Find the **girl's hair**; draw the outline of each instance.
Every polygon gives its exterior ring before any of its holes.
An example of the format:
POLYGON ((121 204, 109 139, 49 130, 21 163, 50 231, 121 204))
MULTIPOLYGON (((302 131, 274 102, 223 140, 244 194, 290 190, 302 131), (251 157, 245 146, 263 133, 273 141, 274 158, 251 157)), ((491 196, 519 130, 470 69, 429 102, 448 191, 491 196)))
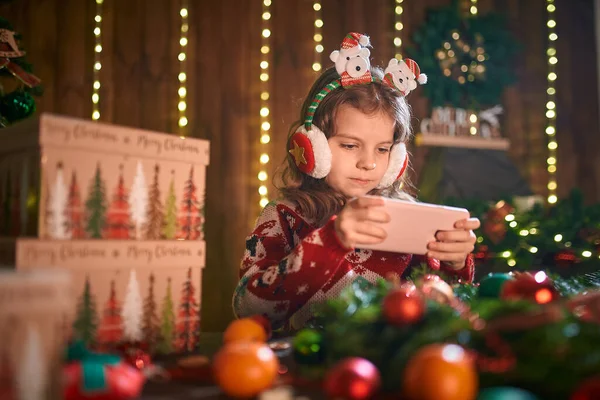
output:
MULTIPOLYGON (((348 105, 366 114, 371 115, 381 112, 394 120, 394 143, 408 142, 411 136, 411 127, 410 123, 411 113, 409 105, 399 91, 382 83, 383 71, 377 67, 371 67, 371 73, 376 82, 343 88, 339 87, 328 94, 321 102, 314 115, 313 124, 320 128, 328 139, 336 134, 335 118, 337 112, 342 105, 348 105)), ((303 173, 297 167, 289 154, 277 171, 275 185, 283 198, 298 205, 305 216, 321 227, 331 216, 340 212, 346 202, 345 196, 331 188, 324 179, 317 179, 303 173)), ((316 95, 327 85, 340 77, 333 66, 328 69, 316 80, 303 104, 299 120, 292 125, 288 134, 287 149, 292 135, 304 122, 309 106, 316 95)), ((373 190, 369 194, 395 198, 411 199, 413 198, 402 190, 403 186, 411 185, 404 177, 400 180, 396 181, 390 188, 373 190)))

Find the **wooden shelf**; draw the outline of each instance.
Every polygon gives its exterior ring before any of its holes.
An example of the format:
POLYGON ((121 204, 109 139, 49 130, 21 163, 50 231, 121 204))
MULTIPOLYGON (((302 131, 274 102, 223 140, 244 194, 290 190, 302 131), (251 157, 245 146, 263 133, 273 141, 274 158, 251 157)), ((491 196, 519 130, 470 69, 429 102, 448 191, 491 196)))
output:
POLYGON ((508 139, 502 138, 492 138, 492 139, 477 137, 440 135, 434 134, 426 134, 418 133, 415 137, 415 144, 418 146, 454 147, 465 148, 488 149, 497 150, 508 150, 510 143, 508 139))

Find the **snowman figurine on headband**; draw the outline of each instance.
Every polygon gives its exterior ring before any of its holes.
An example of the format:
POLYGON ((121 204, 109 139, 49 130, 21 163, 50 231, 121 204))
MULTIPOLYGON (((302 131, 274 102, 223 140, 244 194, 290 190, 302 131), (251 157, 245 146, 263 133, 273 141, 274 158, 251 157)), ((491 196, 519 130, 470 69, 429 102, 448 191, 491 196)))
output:
MULTIPOLYGON (((347 88, 356 85, 370 84, 376 80, 371 76, 370 52, 368 48, 370 41, 367 36, 357 33, 350 33, 343 39, 340 49, 332 52, 330 57, 340 78, 330 83, 316 95, 311 104, 305 117, 304 124, 299 127, 289 140, 289 152, 300 171, 314 178, 319 179, 325 178, 331 170, 331 151, 325 134, 316 126, 312 123, 316 111, 323 99, 334 90, 347 88)), ((426 75, 421 73, 418 65, 414 60, 408 59, 399 60, 392 58, 384 72, 383 84, 395 89, 405 96, 417 87, 417 83, 424 84, 428 81, 426 75)), ((391 150, 388 168, 377 188, 382 189, 389 187, 402 176, 408 164, 408 156, 405 143, 395 143, 391 150)))

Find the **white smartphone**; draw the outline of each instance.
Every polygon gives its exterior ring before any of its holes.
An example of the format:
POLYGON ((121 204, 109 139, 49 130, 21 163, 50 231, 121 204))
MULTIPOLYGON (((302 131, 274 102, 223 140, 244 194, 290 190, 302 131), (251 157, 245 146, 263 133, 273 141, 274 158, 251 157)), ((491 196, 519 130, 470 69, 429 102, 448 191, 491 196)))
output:
MULTIPOLYGON (((392 252, 423 255, 427 253, 427 244, 435 239, 436 232, 443 230, 455 230, 454 225, 457 221, 468 218, 470 215, 467 209, 439 205, 386 198, 381 197, 385 203, 382 207, 391 217, 390 222, 379 224, 387 231, 387 237, 383 242, 376 244, 357 244, 356 248, 378 250, 392 252)), ((369 198, 378 196, 365 196, 369 198)))

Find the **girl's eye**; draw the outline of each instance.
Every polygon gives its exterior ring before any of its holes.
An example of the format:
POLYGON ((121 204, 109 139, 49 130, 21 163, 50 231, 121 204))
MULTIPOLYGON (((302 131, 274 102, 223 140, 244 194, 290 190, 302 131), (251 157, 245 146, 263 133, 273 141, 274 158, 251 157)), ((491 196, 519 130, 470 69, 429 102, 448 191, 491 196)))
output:
POLYGON ((345 149, 349 149, 347 150, 353 149, 357 147, 357 145, 353 144, 341 144, 341 147, 345 149))
POLYGON ((381 153, 388 153, 390 150, 390 148, 380 148, 377 150, 381 153))

